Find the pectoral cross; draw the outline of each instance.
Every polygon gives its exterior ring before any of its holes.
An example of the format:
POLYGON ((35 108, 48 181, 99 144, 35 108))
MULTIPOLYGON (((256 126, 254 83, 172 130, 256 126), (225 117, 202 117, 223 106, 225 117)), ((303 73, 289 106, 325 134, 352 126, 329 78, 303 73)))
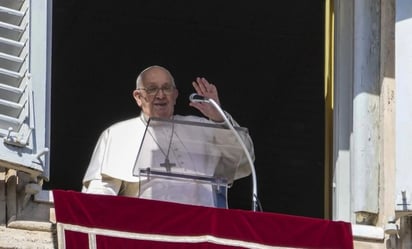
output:
POLYGON ((176 164, 174 163, 170 163, 169 159, 167 158, 166 158, 164 163, 160 163, 161 168, 162 167, 166 167, 165 168, 167 172, 171 172, 171 168, 176 166, 176 164))

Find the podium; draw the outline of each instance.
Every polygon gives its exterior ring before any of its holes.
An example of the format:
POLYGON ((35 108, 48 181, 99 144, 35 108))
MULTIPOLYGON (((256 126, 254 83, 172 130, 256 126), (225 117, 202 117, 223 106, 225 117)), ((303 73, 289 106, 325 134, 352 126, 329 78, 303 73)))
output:
MULTIPOLYGON (((244 150, 236 137, 230 129, 222 124, 189 121, 176 119, 172 120, 168 119, 152 118, 148 120, 145 132, 133 170, 133 175, 139 178, 139 198, 203 206, 227 208, 227 190, 234 181, 236 172, 239 167, 248 163, 244 150)), ((247 128, 235 127, 236 131, 243 140, 247 140, 248 132, 247 128)))

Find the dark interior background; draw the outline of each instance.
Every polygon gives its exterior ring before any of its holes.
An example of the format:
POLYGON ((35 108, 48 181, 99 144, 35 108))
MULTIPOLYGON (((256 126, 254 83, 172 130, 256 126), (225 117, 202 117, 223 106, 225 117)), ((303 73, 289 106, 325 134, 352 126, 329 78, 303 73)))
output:
MULTIPOLYGON (((204 76, 218 87, 223 107, 243 126, 248 127, 255 144, 259 199, 265 211, 316 217, 323 217, 324 149, 324 128, 323 67, 324 7, 323 0, 309 1, 304 0, 294 1, 184 1, 136 0, 132 1, 56 0, 53 5, 52 137, 51 162, 51 181, 46 183, 46 188, 80 190, 82 178, 99 134, 109 125, 117 121, 136 116, 139 111, 131 95, 138 72, 150 65, 156 64, 165 66, 173 73, 180 93, 175 112, 182 114, 200 114, 188 106, 188 97, 193 91, 191 83, 196 76, 204 76)), ((231 208, 251 209, 251 178, 237 180, 229 192, 229 204, 231 208)))

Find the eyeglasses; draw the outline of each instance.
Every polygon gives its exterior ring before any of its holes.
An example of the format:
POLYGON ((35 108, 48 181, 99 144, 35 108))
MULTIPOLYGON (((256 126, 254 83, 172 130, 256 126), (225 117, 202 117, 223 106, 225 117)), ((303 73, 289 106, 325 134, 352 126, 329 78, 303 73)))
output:
POLYGON ((162 90, 164 94, 169 95, 171 95, 174 91, 175 87, 171 85, 166 85, 168 86, 163 86, 160 88, 156 87, 140 88, 136 89, 138 90, 142 90, 146 91, 147 94, 152 96, 156 95, 159 91, 160 90, 162 90))

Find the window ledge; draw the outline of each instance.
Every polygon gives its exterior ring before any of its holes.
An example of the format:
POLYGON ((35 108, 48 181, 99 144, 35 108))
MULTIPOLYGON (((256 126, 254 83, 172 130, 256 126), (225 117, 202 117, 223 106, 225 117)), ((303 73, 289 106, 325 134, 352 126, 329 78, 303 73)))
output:
POLYGON ((384 229, 380 227, 366 225, 362 225, 352 224, 352 230, 353 236, 356 240, 356 238, 372 240, 384 240, 385 236, 384 229))
POLYGON ((35 194, 34 199, 35 202, 43 203, 47 203, 52 204, 54 203, 52 191, 50 190, 41 190, 39 193, 35 194))

